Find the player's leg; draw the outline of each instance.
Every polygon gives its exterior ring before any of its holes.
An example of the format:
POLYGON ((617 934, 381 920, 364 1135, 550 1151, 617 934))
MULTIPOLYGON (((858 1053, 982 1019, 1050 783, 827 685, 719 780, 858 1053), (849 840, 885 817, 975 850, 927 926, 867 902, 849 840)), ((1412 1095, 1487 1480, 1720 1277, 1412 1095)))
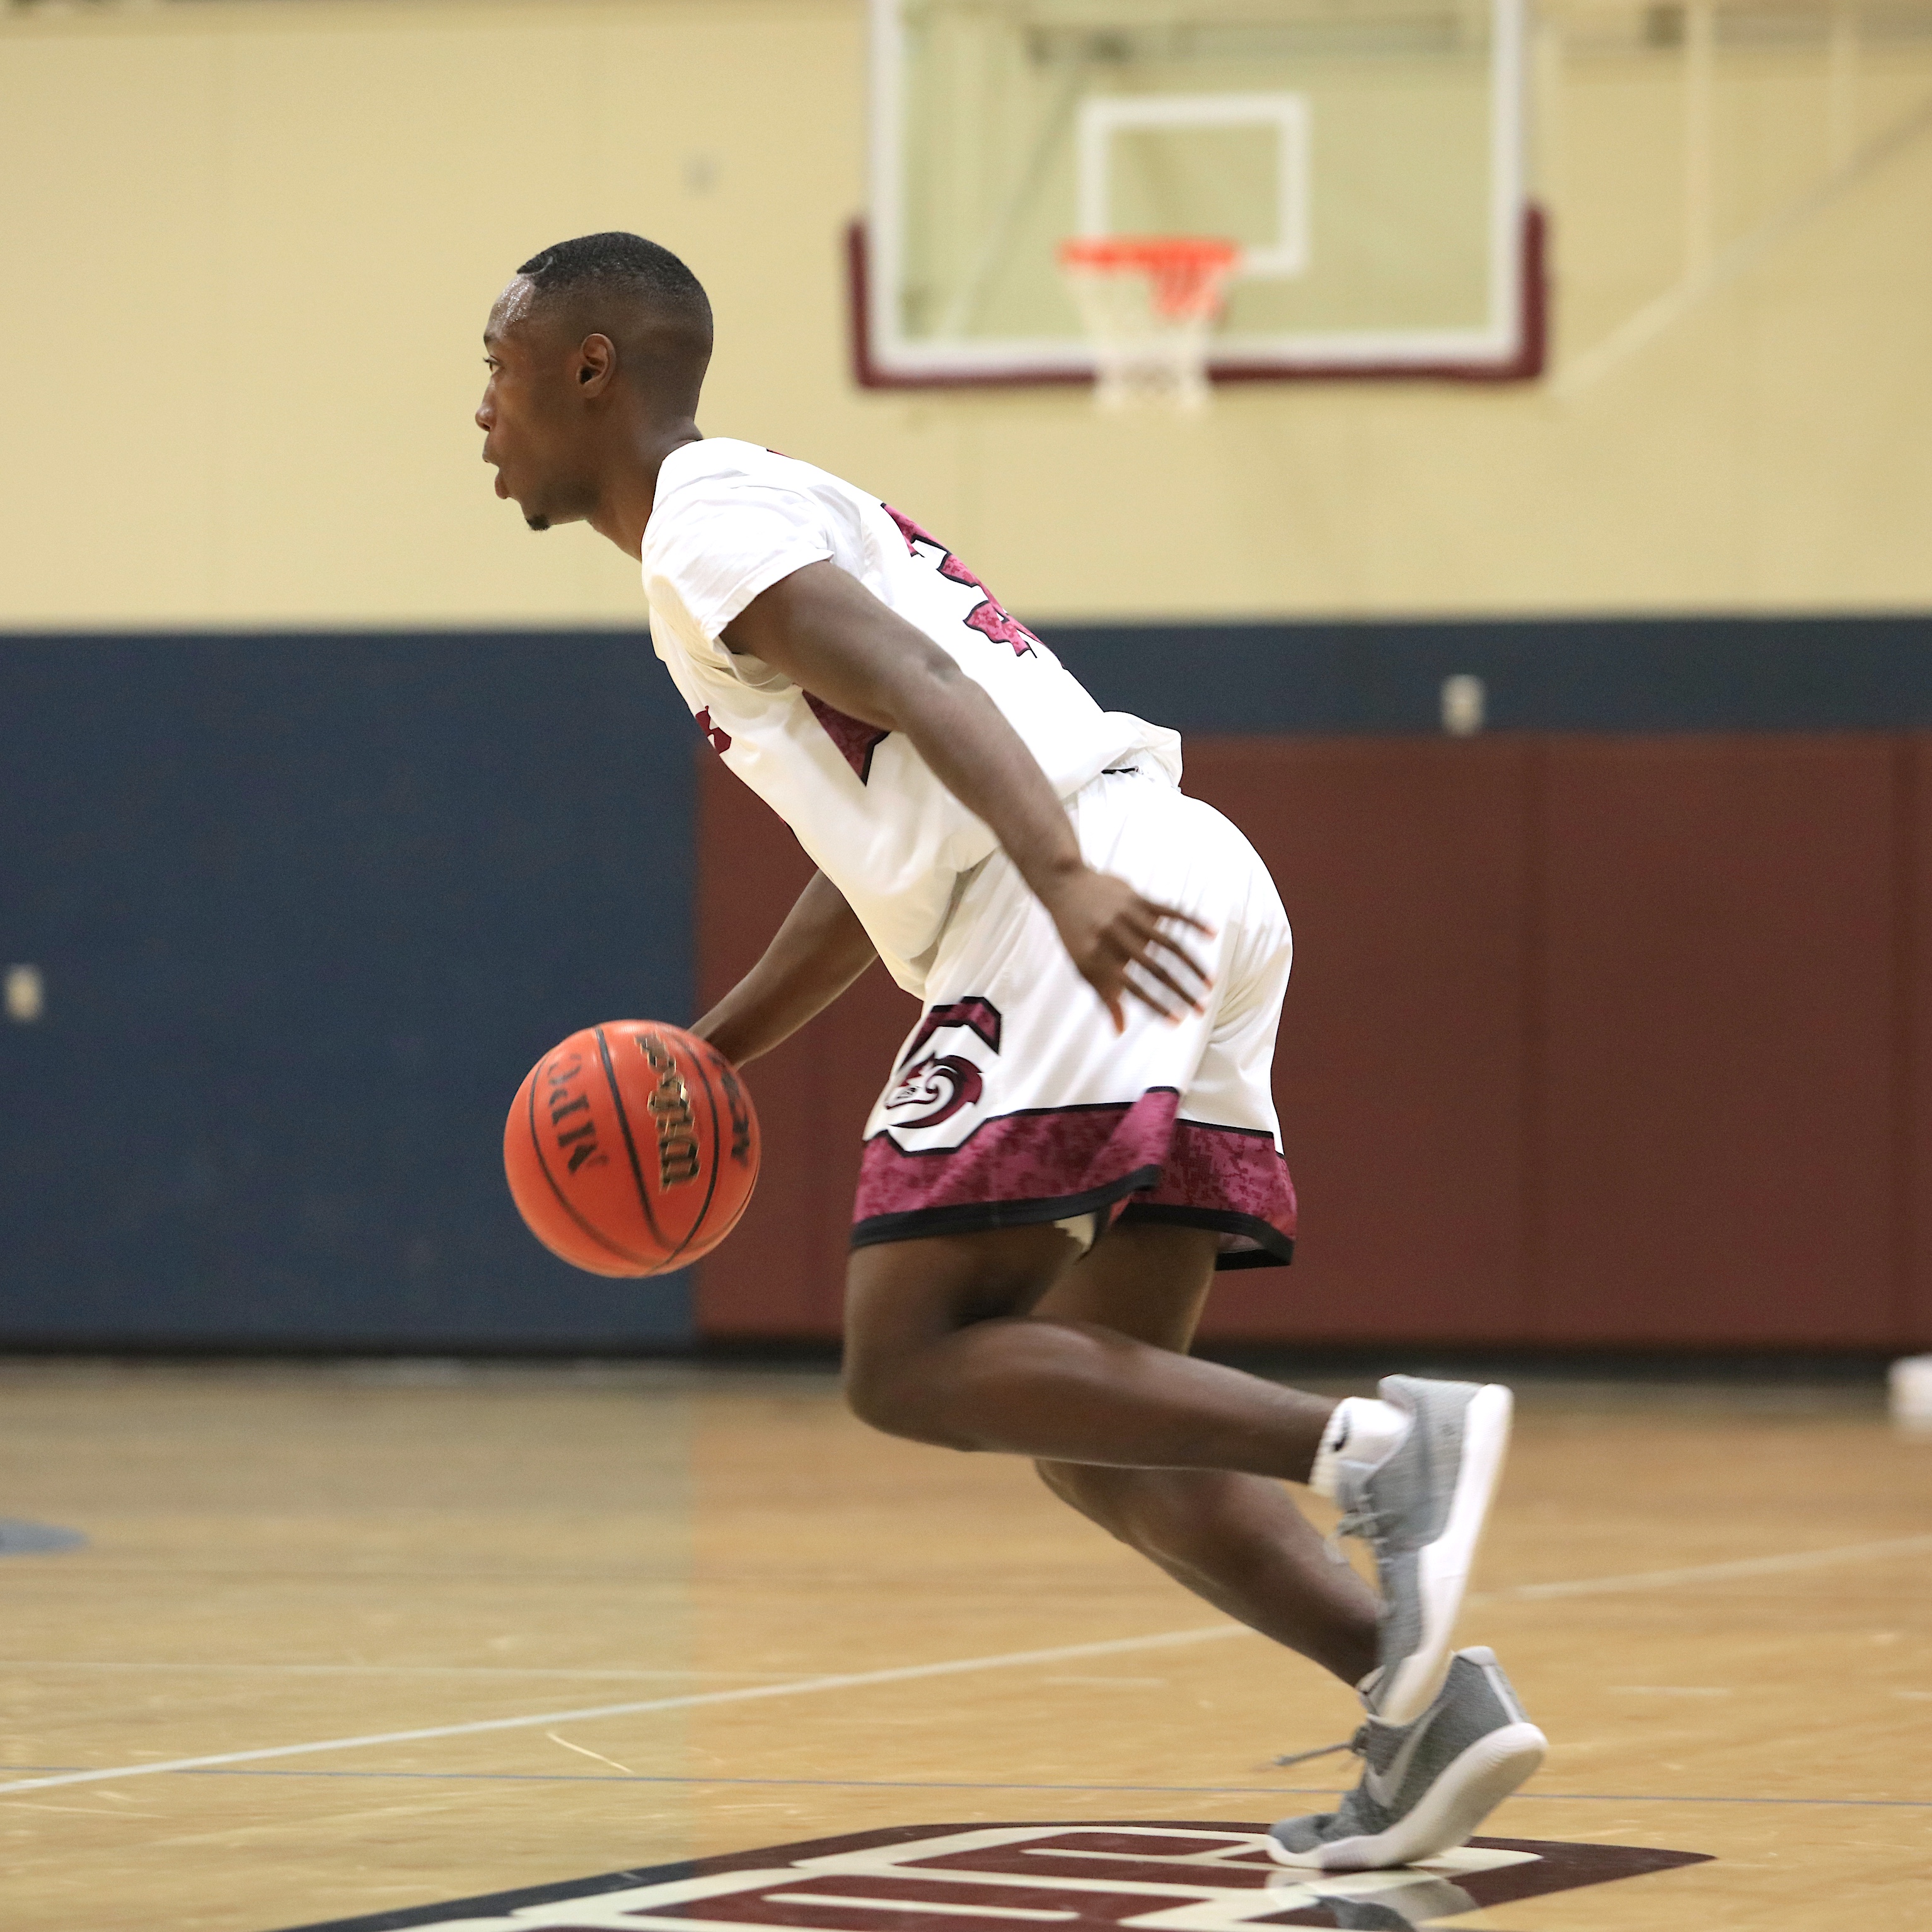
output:
POLYGON ((1132 1468, 1231 1471, 1306 1482, 1336 1402, 1150 1345, 1089 1319, 1030 1319, 1042 1298, 1074 1263, 1079 1251, 1072 1238, 1051 1223, 876 1244, 856 1249, 849 1265, 845 1322, 847 1391, 854 1412, 881 1430, 943 1447, 1018 1454, 1039 1460, 1132 1468))
POLYGON ((1039 1462, 1157 1470, 1215 1471, 1309 1482, 1320 1450, 1348 1528, 1372 1542, 1382 1592, 1376 1680, 1367 1693, 1384 1720, 1405 1724, 1430 1706, 1442 1683, 1466 1578, 1508 1438, 1508 1391, 1394 1376, 1382 1384, 1382 1401, 1336 1403, 1152 1345, 1093 1319, 1036 1314, 1076 1262, 1076 1244, 1052 1222, 980 1232, 873 1241, 854 1250, 848 1270, 846 1382, 854 1412, 881 1430, 940 1446, 1021 1454, 1039 1462))
MULTIPOLYGON (((1336 1565, 1280 1483, 1239 1474, 1041 1463, 1040 1472, 1055 1491, 1225 1612, 1324 1665, 1349 1683, 1360 1683, 1377 1662, 1380 1605, 1352 1571, 1336 1565)), ((1373 1702, 1352 1747, 1366 1760, 1361 1780, 1334 1812, 1286 1818, 1270 1832, 1268 1848, 1282 1863, 1336 1870, 1388 1867, 1434 1856, 1466 1840, 1542 1761, 1547 1742, 1524 1712, 1491 1651, 1468 1648, 1453 1657, 1440 1689, 1411 1722, 1394 1725, 1378 1715, 1373 1702)), ((1159 1346, 1186 1349, 1212 1280, 1216 1236, 1204 1230, 1142 1222, 1123 1225, 1056 1283, 1037 1306, 1038 1318, 1099 1322, 1159 1346)))
MULTIPOLYGON (((1042 1460, 1038 1472, 1055 1493, 1224 1613, 1318 1663, 1352 1685, 1360 1682, 1377 1662, 1378 1600, 1352 1570, 1336 1561, 1280 1482, 1262 1476, 1218 1471, 1123 1468, 1042 1460)), ((1213 1281, 1218 1237, 1208 1229, 1143 1222, 1120 1226, 1058 1280, 1036 1308, 1036 1318, 1098 1324, 1160 1348, 1186 1354, 1213 1281)))
POLYGON ((1374 1544, 1384 1602, 1376 1706, 1390 1721, 1406 1721, 1429 1702, 1443 1675, 1469 1561, 1507 1438, 1507 1391, 1390 1377, 1380 1400, 1338 1405, 1203 1362, 1078 1312, 1030 1318, 1073 1265, 1077 1249, 1054 1222, 1132 1200, 1109 1242, 1133 1225, 1210 1226, 1260 1253, 1286 1259, 1294 1213, 1270 1093, 1269 1064, 1292 948, 1280 900, 1253 849, 1224 818, 1144 772, 1104 776, 1073 802, 1084 856, 1159 900, 1197 913, 1214 932, 1213 998, 1171 1027, 1137 1013, 1124 1036, 1092 1021, 1092 1000, 1044 911, 1012 866, 995 854, 966 884, 927 976, 926 1008, 868 1124, 848 1283, 848 1378, 854 1408, 881 1429, 942 1445, 1024 1454, 1037 1461, 1111 1468, 1215 1472, 1310 1482, 1342 1504, 1345 1523, 1374 1544))

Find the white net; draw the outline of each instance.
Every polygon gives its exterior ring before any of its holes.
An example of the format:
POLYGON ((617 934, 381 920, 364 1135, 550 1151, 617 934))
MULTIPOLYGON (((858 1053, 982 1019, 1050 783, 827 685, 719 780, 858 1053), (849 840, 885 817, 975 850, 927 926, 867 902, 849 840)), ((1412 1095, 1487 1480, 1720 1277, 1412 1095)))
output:
POLYGON ((1187 412, 1203 409, 1212 393, 1206 371, 1210 340, 1221 313, 1225 284, 1240 259, 1241 250, 1232 242, 1205 237, 1115 236, 1078 238, 1060 245, 1060 262, 1094 350, 1096 374, 1095 400, 1103 410, 1120 410, 1152 403, 1187 412))

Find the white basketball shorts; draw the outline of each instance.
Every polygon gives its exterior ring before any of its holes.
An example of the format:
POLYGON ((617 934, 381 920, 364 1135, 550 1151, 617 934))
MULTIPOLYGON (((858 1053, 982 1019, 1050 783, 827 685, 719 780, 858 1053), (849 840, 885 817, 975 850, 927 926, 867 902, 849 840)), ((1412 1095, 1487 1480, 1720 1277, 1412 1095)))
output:
POLYGON ((1178 1222, 1219 1231, 1221 1268, 1285 1264, 1292 1256, 1296 1206, 1270 1088, 1273 1048, 1292 956, 1291 931, 1273 880, 1246 838, 1212 807, 1182 794, 1151 760, 1099 776, 1068 807, 1088 863, 1126 879, 1148 898, 1203 919, 1214 936, 1175 928, 1177 937, 1214 975, 1204 1016, 1188 1012, 1174 1024, 1130 997, 1124 1034, 1072 966, 1051 920, 1002 850, 968 874, 928 971, 925 1006, 868 1120, 855 1208, 853 1246, 1055 1222, 1090 1240, 1116 1220, 1178 1222))

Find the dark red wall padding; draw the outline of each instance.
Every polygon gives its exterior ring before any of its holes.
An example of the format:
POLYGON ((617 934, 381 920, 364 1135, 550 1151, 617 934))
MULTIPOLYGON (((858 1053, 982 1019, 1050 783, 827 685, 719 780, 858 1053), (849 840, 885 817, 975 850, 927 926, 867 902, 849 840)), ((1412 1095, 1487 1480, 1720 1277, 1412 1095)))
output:
POLYGON ((1540 1331, 1556 1338, 1640 1344, 1659 1335, 1694 1343, 1882 1344, 1906 1331, 1898 1178, 1904 1149, 1894 1074, 1904 1054, 1899 938, 1910 905, 1899 878, 1909 753, 1881 739, 1562 743, 1546 754, 1538 1108, 1540 1331))
POLYGON ((1438 740, 1199 740, 1188 744, 1188 786, 1242 825, 1277 879, 1295 930, 1296 956, 1277 1052, 1275 1091, 1302 1206, 1294 1268, 1231 1276, 1217 1286, 1210 1318, 1215 1333, 1238 1337, 1488 1339, 1524 1332, 1534 1310, 1526 1261, 1525 1128, 1530 743, 1498 736, 1466 746, 1438 740))
MULTIPOLYGON (((1618 1347, 1876 1348, 1932 1342, 1932 734, 1754 736, 1190 738, 1187 787, 1240 823, 1274 871, 1295 927, 1298 953, 1277 1052, 1276 1090, 1304 1215, 1296 1265, 1223 1276, 1207 1326, 1224 1339, 1618 1347)), ((700 1270, 698 1327, 714 1337, 835 1334, 859 1129, 915 1008, 876 970, 812 1028, 750 1072, 765 1132, 765 1174, 744 1225, 700 1270)), ((788 832, 708 757, 700 782, 698 975, 706 1001, 754 959, 809 871, 788 832)))
MULTIPOLYGON (((744 1218, 724 1246, 698 1266, 695 1327, 700 1336, 792 1338, 836 1335, 862 1125, 919 1006, 874 965, 830 1010, 747 1072, 764 1139, 760 1179, 744 1218)), ((697 974, 699 1010, 706 1008, 757 958, 813 870, 786 827, 706 748, 701 748, 698 801, 697 974)))

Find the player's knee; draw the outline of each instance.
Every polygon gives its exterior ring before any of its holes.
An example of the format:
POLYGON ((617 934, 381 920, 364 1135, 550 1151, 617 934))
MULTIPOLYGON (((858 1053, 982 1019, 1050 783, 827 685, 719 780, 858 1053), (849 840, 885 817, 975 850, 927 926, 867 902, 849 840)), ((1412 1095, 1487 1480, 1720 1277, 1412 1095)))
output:
POLYGON ((977 1445, 958 1438, 946 1429, 935 1400, 932 1379, 922 1373, 917 1362, 898 1357, 861 1354, 848 1355, 844 1376, 844 1392, 848 1407, 859 1420, 885 1433, 938 1447, 967 1450, 977 1445))
POLYGON ((848 1361, 844 1378, 844 1393, 848 1407, 859 1420, 886 1434, 903 1435, 910 1432, 904 1425, 908 1419, 900 1378, 868 1364, 848 1361))

